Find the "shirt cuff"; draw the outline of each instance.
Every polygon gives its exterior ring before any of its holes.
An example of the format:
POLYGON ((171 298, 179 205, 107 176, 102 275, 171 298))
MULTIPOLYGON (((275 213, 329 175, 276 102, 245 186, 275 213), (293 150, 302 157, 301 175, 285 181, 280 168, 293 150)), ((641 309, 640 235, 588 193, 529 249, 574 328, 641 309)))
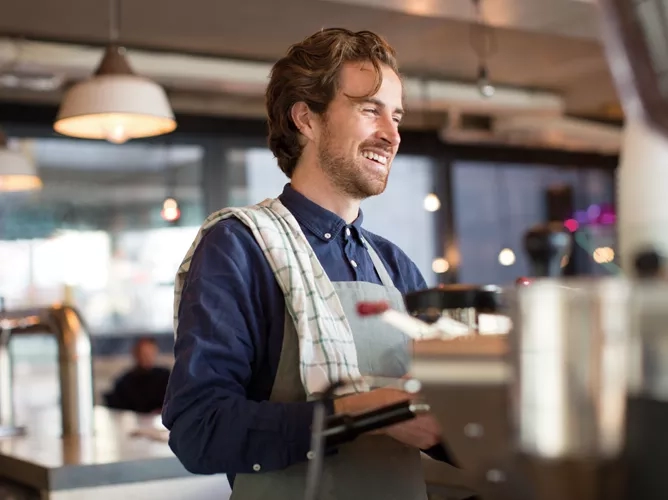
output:
MULTIPOLYGON (((304 404, 288 405, 289 411, 295 411, 288 420, 290 423, 288 432, 290 444, 288 448, 288 463, 304 462, 310 458, 313 418, 317 402, 309 402, 304 404)), ((326 413, 326 418, 334 414, 334 404, 333 400, 325 400, 324 402, 326 413)), ((333 455, 338 451, 334 448, 324 450, 326 455, 333 455)))

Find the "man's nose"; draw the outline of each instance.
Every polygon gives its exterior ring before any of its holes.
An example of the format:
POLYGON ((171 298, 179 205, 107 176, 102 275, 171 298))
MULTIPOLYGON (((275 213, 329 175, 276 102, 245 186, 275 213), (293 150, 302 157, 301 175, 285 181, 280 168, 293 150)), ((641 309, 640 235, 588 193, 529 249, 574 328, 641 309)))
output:
POLYGON ((384 119, 381 128, 379 129, 378 136, 386 142, 387 142, 389 146, 395 148, 399 146, 401 140, 400 135, 397 124, 392 117, 384 119))

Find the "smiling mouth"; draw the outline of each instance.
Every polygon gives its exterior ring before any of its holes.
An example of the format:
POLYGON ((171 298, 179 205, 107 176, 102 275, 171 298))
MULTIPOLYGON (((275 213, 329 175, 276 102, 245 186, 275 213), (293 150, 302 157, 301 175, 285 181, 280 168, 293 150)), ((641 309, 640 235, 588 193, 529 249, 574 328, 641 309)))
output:
POLYGON ((389 160, 389 157, 384 155, 369 151, 363 151, 362 156, 377 163, 386 166, 389 160))

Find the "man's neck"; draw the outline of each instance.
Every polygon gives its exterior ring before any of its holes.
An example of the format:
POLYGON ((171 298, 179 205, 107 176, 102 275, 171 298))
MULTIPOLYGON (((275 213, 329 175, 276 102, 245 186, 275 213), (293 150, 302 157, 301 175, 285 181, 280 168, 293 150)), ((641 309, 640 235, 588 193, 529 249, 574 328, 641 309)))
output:
POLYGON ((312 168, 297 168, 290 181, 292 188, 310 200, 328 210, 338 215, 349 224, 356 220, 359 214, 360 202, 345 195, 335 188, 325 174, 320 169, 312 168))

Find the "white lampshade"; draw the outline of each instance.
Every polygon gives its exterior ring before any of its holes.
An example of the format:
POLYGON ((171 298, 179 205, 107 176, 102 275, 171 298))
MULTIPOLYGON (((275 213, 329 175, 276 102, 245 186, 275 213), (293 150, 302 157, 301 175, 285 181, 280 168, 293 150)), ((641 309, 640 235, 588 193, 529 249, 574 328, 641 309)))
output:
POLYGON ((16 151, 9 150, 0 138, 0 191, 24 191, 42 189, 42 183, 37 173, 35 165, 27 156, 16 151))
POLYGON ((94 77, 73 86, 63 99, 53 130, 61 134, 79 138, 108 140, 115 143, 122 143, 130 139, 156 136, 172 132, 176 127, 174 116, 166 95, 162 87, 150 80, 133 74, 121 48, 111 46, 106 49, 105 55, 94 77))

